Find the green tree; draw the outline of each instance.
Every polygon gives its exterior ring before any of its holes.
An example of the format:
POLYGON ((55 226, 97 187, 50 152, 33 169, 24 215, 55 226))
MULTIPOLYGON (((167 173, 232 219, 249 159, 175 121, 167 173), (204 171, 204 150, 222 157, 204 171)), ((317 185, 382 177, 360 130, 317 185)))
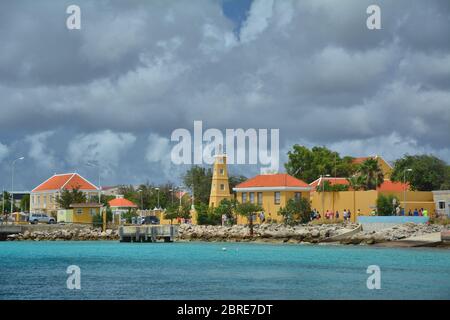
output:
POLYGON ((240 215, 247 218, 249 222, 250 231, 250 235, 253 236, 253 223, 254 217, 256 213, 263 210, 261 207, 255 204, 248 202, 244 202, 246 203, 238 203, 236 206, 236 213, 240 215))
POLYGON ((396 208, 399 204, 399 202, 398 198, 391 194, 387 195, 379 194, 379 195, 376 201, 377 211, 378 215, 382 216, 386 216, 395 215, 396 209, 396 208))
POLYGON ((405 156, 395 161, 393 171, 391 175, 391 180, 396 181, 403 182, 405 177, 407 182, 409 183, 412 190, 427 191, 438 190, 447 186, 450 186, 450 175, 448 172, 448 165, 443 160, 431 155, 405 155, 405 156), (406 171, 406 176, 404 171, 408 169, 412 169, 411 172, 406 171))
POLYGON ((246 177, 242 175, 230 175, 229 178, 229 184, 230 192, 232 192, 233 188, 237 186, 239 184, 247 180, 247 177, 246 177))
POLYGON ((377 159, 373 158, 369 158, 360 164, 358 171, 358 175, 361 177, 363 184, 363 188, 366 190, 376 190, 378 186, 382 184, 384 180, 384 175, 381 168, 378 163, 377 159))
POLYGON ((212 171, 210 168, 206 168, 198 166, 193 166, 182 176, 183 184, 192 191, 194 197, 195 205, 204 204, 209 204, 209 200, 211 188, 212 175, 212 171))
MULTIPOLYGON (((4 191, 2 197, 2 208, 4 208, 4 213, 10 213, 11 209, 11 194, 6 191, 4 191)), ((14 211, 16 211, 15 208, 14 209, 13 207, 14 211)))
POLYGON ((86 196, 83 192, 79 190, 79 186, 71 190, 65 189, 64 188, 60 195, 56 197, 56 201, 62 209, 70 209, 70 205, 74 203, 85 203, 86 201, 86 196))
POLYGON ((27 194, 23 196, 20 202, 20 207, 21 211, 25 212, 29 210, 30 206, 30 196, 31 195, 27 194))
POLYGON ((197 215, 197 223, 200 225, 220 225, 221 223, 221 217, 220 215, 216 213, 214 209, 209 207, 208 205, 203 203, 199 203, 196 207, 197 215))
POLYGON ((285 207, 279 209, 278 213, 283 216, 284 223, 288 225, 293 225, 299 222, 301 223, 305 223, 309 222, 311 210, 310 203, 306 198, 302 198, 298 199, 289 199, 285 207))
POLYGON ((168 219, 172 222, 170 223, 173 224, 173 220, 177 218, 179 215, 179 209, 177 205, 173 204, 172 206, 172 204, 168 206, 164 214, 164 218, 167 219, 168 219))
POLYGON ((305 182, 310 183, 318 178, 320 175, 327 174, 344 177, 352 175, 355 171, 356 167, 353 163, 351 157, 340 157, 339 153, 330 150, 323 146, 314 146, 311 150, 306 147, 296 144, 291 151, 288 152, 288 161, 285 165, 287 173, 305 181, 305 182))
POLYGON ((364 187, 364 177, 363 177, 359 175, 353 175, 352 177, 346 179, 349 183, 349 188, 353 189, 355 191, 362 190, 364 187))
POLYGON ((237 203, 233 200, 223 199, 215 209, 214 209, 216 214, 221 217, 224 215, 227 217, 227 223, 230 224, 234 224, 235 222, 234 211, 236 204, 237 203))

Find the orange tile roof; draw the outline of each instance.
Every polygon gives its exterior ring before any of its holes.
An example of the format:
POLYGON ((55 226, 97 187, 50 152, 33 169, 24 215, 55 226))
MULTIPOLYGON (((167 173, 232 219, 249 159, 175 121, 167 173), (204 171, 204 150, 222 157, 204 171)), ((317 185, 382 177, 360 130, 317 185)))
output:
POLYGON ((353 163, 356 164, 360 164, 369 159, 375 158, 375 156, 370 156, 368 157, 357 157, 352 160, 353 163))
POLYGON ((138 206, 129 200, 124 198, 117 198, 112 200, 111 200, 108 202, 111 208, 112 207, 128 207, 135 208, 138 206))
POLYGON ((401 182, 393 182, 389 180, 384 180, 384 182, 376 189, 379 191, 387 191, 396 192, 405 191, 405 187, 407 191, 408 189, 409 191, 409 184, 407 183, 405 184, 401 182))
MULTIPOLYGON (((335 177, 323 177, 322 179, 329 182, 331 186, 332 185, 349 185, 347 178, 335 177)), ((309 184, 311 187, 315 188, 319 185, 321 184, 321 178, 319 178, 309 184)))
POLYGON ((75 188, 79 188, 81 190, 98 190, 98 188, 80 175, 76 173, 69 173, 67 174, 56 174, 51 177, 32 190, 32 192, 47 191, 63 189, 71 190, 75 188))
POLYGON ((309 187, 309 185, 303 181, 287 174, 268 174, 266 175, 258 175, 254 177, 249 179, 244 182, 237 185, 236 188, 240 188, 263 187, 309 187))

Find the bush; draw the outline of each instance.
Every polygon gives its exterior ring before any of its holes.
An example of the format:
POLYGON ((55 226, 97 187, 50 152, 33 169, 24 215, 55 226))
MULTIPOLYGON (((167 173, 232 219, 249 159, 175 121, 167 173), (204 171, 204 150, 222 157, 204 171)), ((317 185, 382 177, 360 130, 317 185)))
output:
POLYGON ((102 227, 103 225, 103 218, 101 214, 97 214, 93 216, 93 227, 95 228, 102 227))
POLYGON ((216 212, 215 211, 215 210, 209 208, 208 205, 202 204, 198 204, 197 206, 196 204, 197 218, 197 223, 200 225, 221 225, 222 221, 221 219, 221 215, 216 212))
POLYGON ((393 195, 388 195, 386 196, 382 194, 381 193, 378 197, 376 202, 377 210, 378 215, 383 216, 388 216, 395 215, 396 208, 399 204, 399 202, 398 198, 393 195), (396 203, 394 206, 394 198, 396 203))
POLYGON ((311 210, 309 201, 303 197, 299 199, 291 199, 287 201, 286 207, 279 209, 279 214, 283 216, 285 224, 292 225, 298 223, 306 223, 310 221, 310 214, 311 210))

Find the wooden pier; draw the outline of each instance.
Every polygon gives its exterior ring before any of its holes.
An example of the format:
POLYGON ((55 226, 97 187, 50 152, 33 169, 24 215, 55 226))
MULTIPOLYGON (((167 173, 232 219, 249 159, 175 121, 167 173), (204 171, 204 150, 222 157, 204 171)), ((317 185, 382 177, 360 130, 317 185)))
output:
POLYGON ((173 242, 178 232, 178 225, 134 225, 132 226, 123 226, 119 227, 120 242, 155 242, 160 241, 169 242, 173 242))

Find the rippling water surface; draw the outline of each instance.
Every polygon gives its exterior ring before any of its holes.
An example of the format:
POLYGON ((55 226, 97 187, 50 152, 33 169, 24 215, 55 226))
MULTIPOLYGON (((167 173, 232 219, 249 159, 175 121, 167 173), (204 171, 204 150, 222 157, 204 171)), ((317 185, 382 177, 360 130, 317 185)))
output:
POLYGON ((107 242, 0 242, 0 299, 348 299, 450 299, 450 251, 442 249, 396 249, 354 246, 316 246, 228 243, 129 243, 107 242), (78 265, 81 270, 81 290, 68 290, 66 283, 68 276, 65 271, 69 265, 78 265), (381 269, 381 290, 367 290, 366 281, 369 276, 366 272, 368 265, 378 265, 381 269))

